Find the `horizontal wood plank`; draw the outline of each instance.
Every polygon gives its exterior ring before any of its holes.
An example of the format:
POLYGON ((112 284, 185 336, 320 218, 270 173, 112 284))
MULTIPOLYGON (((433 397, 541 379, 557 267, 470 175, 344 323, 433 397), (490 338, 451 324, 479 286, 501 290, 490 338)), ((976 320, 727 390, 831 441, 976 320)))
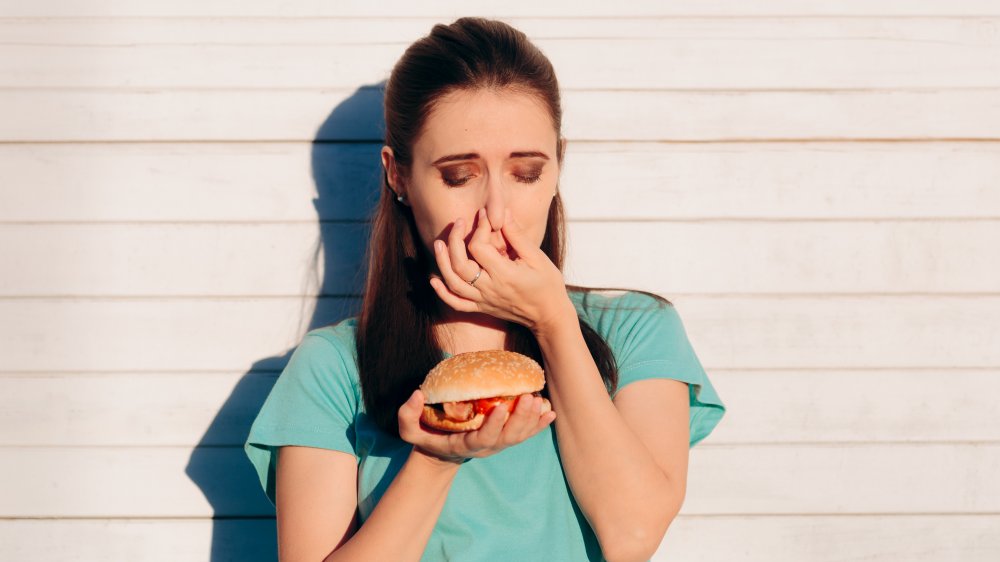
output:
POLYGON ((708 517, 686 516, 683 510, 671 525, 663 542, 651 562, 671 562, 677 560, 694 560, 740 562, 831 562, 847 560, 863 560, 867 562, 897 562, 903 560, 910 562, 992 562, 1000 553, 1000 515, 963 516, 913 515, 843 516, 714 516, 708 517))
MULTIPOLYGON (((690 516, 683 513, 673 523, 652 562, 666 562, 676 560, 725 560, 735 562, 839 562, 848 558, 873 562, 943 562, 993 562, 1000 551, 1000 515, 809 516, 690 516)), ((141 520, 9 520, 0 525, 0 558, 11 561, 32 558, 51 560, 143 560, 147 562, 218 561, 213 552, 246 562, 272 562, 276 556, 276 530, 274 520, 177 520, 163 519, 141 520)))
MULTIPOLYGON (((967 90, 729 91, 701 91, 571 90, 563 93, 563 133, 569 140, 697 142, 803 140, 930 140, 935 139, 1000 140, 1000 89, 971 89, 967 90)), ((381 92, 369 86, 355 90, 182 90, 56 90, 34 89, 0 90, 0 102, 8 116, 0 126, 0 142, 189 141, 381 141, 381 92)))
POLYGON ((0 560, 56 560, 63 561, 140 560, 147 562, 215 562, 234 560, 245 562, 274 562, 277 558, 276 524, 274 518, 256 519, 216 519, 199 518, 195 519, 169 519, 7 520, 0 523, 0 560))
MULTIPOLYGON (((326 325, 347 315, 358 305, 354 298, 136 298, 110 299, 84 298, 0 299, 0 338, 5 372, 55 372, 256 370, 280 368, 287 359, 287 351, 299 342, 306 327, 326 325)), ((899 296, 668 296, 676 305, 700 360, 707 369, 884 368, 1000 368, 1000 296, 899 296)))
MULTIPOLYGON (((695 515, 716 514, 965 514, 996 514, 1000 509, 1000 444, 861 444, 814 446, 804 445, 700 446, 692 449, 684 513, 695 515)), ((0 448, 0 517, 153 517, 258 516, 274 514, 241 448, 200 447, 196 449, 165 447, 93 448, 5 448, 0 448)))
MULTIPOLYGON (((713 371, 708 374, 727 406, 726 418, 705 442, 712 444, 879 442, 1000 442, 1000 425, 995 423, 995 396, 1000 395, 1000 371, 935 369, 931 370, 869 370, 713 371)), ((279 372, 142 373, 41 373, 0 375, 0 446, 240 446, 279 372)))
MULTIPOLYGON (((569 142, 560 183, 569 220, 609 220, 773 218, 781 219, 950 218, 1000 217, 1000 190, 993 188, 1000 173, 1000 142, 956 143, 732 143, 702 144, 569 142)), ((380 143, 335 144, 283 143, 144 143, 130 144, 0 144, 0 165, 11 179, 1 187, 0 222, 205 221, 281 221, 364 220, 380 193, 380 143)))
MULTIPOLYGON (((565 270, 567 279, 597 286, 627 286, 638 277, 665 294, 911 293, 990 293, 1000 288, 1000 263, 983 258, 995 252, 1000 231, 1000 219, 987 221, 711 222, 573 222, 568 229, 569 248, 565 270)), ((0 280, 0 296, 269 296, 361 294, 364 281, 364 259, 370 230, 367 223, 215 224, 0 224, 0 260, 9 270, 0 280)))
MULTIPOLYGON (((291 4, 277 0, 218 0, 208 3, 191 0, 179 0, 167 4, 130 2, 126 0, 94 0, 81 4, 67 4, 58 0, 41 0, 23 5, 14 3, 5 7, 7 17, 166 17, 189 16, 280 17, 381 17, 386 18, 439 16, 443 19, 476 13, 489 17, 524 16, 564 17, 568 14, 565 5, 558 3, 546 4, 525 0, 513 0, 499 4, 479 0, 457 4, 444 0, 431 0, 418 5, 402 0, 392 0, 374 4, 359 0, 347 0, 331 3, 320 0, 301 0, 291 4)), ((697 0, 680 0, 667 3, 650 0, 634 0, 627 3, 584 2, 574 5, 573 14, 578 17, 665 16, 773 16, 799 15, 822 16, 850 15, 941 16, 1000 14, 1000 10, 992 0, 957 0, 946 4, 933 0, 884 0, 874 3, 863 0, 845 0, 835 3, 804 3, 794 0, 762 0, 749 4, 740 0, 718 0, 708 3, 697 0)))
MULTIPOLYGON (((425 13, 414 17, 350 17, 283 16, 279 18, 234 17, 116 17, 0 18, 3 44, 11 46, 163 46, 178 45, 226 46, 231 44, 288 46, 301 45, 400 45, 404 47, 430 33, 434 25, 451 21, 425 13)), ((886 41, 950 40, 943 50, 963 45, 974 46, 993 44, 997 38, 993 33, 998 17, 986 15, 970 16, 943 15, 903 18, 891 15, 852 15, 845 17, 786 14, 778 17, 726 15, 721 17, 692 15, 658 17, 619 15, 613 18, 596 18, 564 13, 555 17, 527 15, 501 18, 505 22, 524 32, 531 41, 687 39, 689 47, 702 40, 806 40, 815 39, 859 41, 876 39, 886 41)), ((872 64, 868 61, 856 61, 860 64, 872 64)))
MULTIPOLYGON (((554 64, 561 89, 711 89, 1000 88, 999 19, 910 19, 826 18, 776 19, 742 18, 649 20, 649 19, 517 19, 511 23, 524 31, 554 64)), ((386 79, 408 44, 428 34, 436 19, 364 20, 282 18, 222 20, 28 20, 0 21, 0 33, 8 44, 0 53, 0 88, 161 89, 239 88, 244 89, 342 89, 386 79)))

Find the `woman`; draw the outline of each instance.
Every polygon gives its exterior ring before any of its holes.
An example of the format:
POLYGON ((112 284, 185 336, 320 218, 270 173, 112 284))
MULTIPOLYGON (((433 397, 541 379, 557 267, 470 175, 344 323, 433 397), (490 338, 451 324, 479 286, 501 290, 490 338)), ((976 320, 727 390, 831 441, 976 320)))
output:
POLYGON ((251 429, 245 448, 276 511, 281 560, 646 560, 653 554, 684 499, 689 448, 710 433, 726 410, 693 352, 674 307, 660 297, 633 290, 612 296, 565 284, 562 274, 564 223, 558 180, 565 150, 557 81, 549 61, 518 31, 498 21, 463 18, 412 44, 394 68, 385 90, 386 146, 382 148, 383 192, 373 218, 365 293, 359 315, 307 334, 279 378, 251 429), (418 423, 424 399, 417 387, 433 366, 449 355, 483 349, 508 349, 531 356, 544 366, 552 412, 539 413, 539 400, 524 394, 512 413, 496 407, 480 430, 456 434, 433 433, 418 423))

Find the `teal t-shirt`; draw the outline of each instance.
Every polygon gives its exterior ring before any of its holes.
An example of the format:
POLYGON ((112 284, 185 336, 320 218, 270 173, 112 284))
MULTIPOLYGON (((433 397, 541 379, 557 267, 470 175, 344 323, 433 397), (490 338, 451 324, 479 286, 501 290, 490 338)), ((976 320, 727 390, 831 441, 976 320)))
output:
MULTIPOLYGON (((535 436, 489 457, 472 459, 460 466, 423 556, 422 561, 536 560, 559 561, 603 560, 597 538, 575 502, 560 463, 556 434, 551 424, 535 436)), ((275 468, 280 445, 301 445, 342 451, 355 456, 358 463, 358 504, 361 524, 367 519, 405 461, 413 446, 380 430, 367 415, 361 395, 354 338, 356 317, 307 332, 273 387, 251 429, 244 448, 270 501, 275 502, 275 468)), ((610 344, 619 368, 619 389, 639 380, 664 377, 688 383, 690 400, 690 447, 707 437, 724 416, 725 407, 689 343, 677 310, 641 293, 631 291, 618 293, 569 293, 580 315, 610 344)))

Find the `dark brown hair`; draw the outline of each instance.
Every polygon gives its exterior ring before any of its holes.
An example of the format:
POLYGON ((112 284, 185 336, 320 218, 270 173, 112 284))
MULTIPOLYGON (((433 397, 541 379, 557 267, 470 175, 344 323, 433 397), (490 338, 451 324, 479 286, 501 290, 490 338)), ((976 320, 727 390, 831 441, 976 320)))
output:
MULTIPOLYGON (((433 257, 424 249, 410 208, 397 202, 383 169, 381 196, 373 212, 367 258, 367 275, 356 334, 361 389, 367 413, 381 429, 398 437, 397 411, 433 367, 445 357, 431 329, 439 316, 439 298, 428 282, 433 257)), ((537 96, 548 108, 557 137, 557 159, 562 164, 561 110, 558 83, 551 63, 522 32, 502 22, 477 18, 461 18, 449 25, 435 24, 429 35, 410 45, 393 69, 384 91, 385 144, 392 149, 400 176, 409 177, 414 144, 435 102, 444 95, 457 90, 498 89, 520 91, 537 96)), ((546 231, 540 247, 553 263, 562 271, 566 242, 564 211, 558 189, 548 211, 546 231)), ((605 340, 581 318, 580 326, 587 345, 610 395, 617 388, 618 374, 615 357, 605 340)), ((538 343, 529 329, 511 321, 507 330, 506 348, 530 356, 544 366, 538 343)), ((621 289, 567 286, 567 291, 584 292, 621 289)), ((666 304, 666 299, 640 290, 666 304)))

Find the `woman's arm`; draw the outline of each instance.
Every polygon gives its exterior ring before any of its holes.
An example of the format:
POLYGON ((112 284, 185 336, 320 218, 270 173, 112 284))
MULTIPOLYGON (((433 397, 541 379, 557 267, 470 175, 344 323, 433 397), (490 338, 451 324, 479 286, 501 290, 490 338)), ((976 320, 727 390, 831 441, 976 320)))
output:
MULTIPOLYGON (((534 329, 547 369, 547 385, 553 409, 560 414, 555 426, 563 467, 574 496, 594 531, 608 560, 648 560, 654 553, 670 523, 679 511, 684 497, 684 474, 670 474, 659 464, 650 449, 629 426, 610 398, 580 329, 579 321, 572 303, 567 300, 567 307, 549 323, 534 329)), ((688 443, 675 440, 674 448, 681 447, 686 460, 688 443)), ((662 459, 664 451, 656 451, 662 459)), ((688 394, 684 385, 684 400, 688 394)))
POLYGON ((340 452, 302 447, 283 447, 279 453, 276 488, 279 558, 282 562, 360 560, 420 560, 445 501, 459 464, 445 461, 427 455, 414 448, 367 520, 356 532, 357 484, 357 464, 355 458, 340 452))
POLYGON ((283 447, 278 458, 276 493, 280 559, 284 562, 293 561, 384 560, 403 561, 421 558, 445 503, 452 482, 460 466, 467 458, 488 456, 533 436, 556 418, 554 412, 540 413, 540 399, 525 393, 512 414, 503 403, 488 414, 482 427, 473 431, 440 435, 422 430, 419 420, 424 404, 421 391, 416 390, 398 412, 401 439, 414 445, 408 458, 364 524, 355 532, 354 514, 357 503, 357 467, 354 457, 341 452, 302 447, 283 447), (531 408, 537 402, 538 410, 531 408))

